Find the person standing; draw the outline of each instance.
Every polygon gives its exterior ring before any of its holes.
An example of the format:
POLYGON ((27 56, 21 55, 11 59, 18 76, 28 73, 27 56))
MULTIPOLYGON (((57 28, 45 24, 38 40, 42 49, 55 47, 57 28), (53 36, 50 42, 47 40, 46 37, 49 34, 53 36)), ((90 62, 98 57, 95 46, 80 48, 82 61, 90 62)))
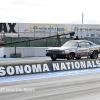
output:
POLYGON ((74 40, 79 40, 78 36, 77 35, 75 39, 74 37, 74 40))

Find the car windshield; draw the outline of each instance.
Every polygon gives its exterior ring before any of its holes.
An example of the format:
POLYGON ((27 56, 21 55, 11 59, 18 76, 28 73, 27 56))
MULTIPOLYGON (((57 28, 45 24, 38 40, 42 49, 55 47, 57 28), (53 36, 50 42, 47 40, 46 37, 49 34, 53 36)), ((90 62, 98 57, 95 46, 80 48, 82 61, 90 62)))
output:
POLYGON ((77 47, 78 45, 78 43, 77 42, 73 42, 69 41, 67 42, 63 45, 61 46, 64 47, 77 47))

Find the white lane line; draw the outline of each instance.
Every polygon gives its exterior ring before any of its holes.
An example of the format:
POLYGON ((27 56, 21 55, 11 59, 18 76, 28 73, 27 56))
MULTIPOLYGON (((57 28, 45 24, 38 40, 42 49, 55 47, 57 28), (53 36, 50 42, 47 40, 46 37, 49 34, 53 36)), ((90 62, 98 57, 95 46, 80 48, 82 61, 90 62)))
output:
POLYGON ((48 60, 50 59, 16 59, 18 60, 13 60, 5 61, 7 60, 0 61, 1 62, 6 62, 4 61, 9 62, 19 62, 26 61, 24 62, 33 61, 39 61, 48 60))

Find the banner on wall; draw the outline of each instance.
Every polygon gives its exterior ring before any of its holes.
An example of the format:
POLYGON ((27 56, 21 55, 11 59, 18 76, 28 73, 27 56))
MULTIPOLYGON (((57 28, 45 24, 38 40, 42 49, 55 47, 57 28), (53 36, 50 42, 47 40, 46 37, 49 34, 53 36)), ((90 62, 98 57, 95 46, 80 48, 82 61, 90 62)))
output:
POLYGON ((42 73, 53 72, 62 71, 77 70, 83 69, 96 68, 100 68, 100 60, 83 60, 77 61, 73 60, 75 61, 69 61, 57 62, 56 60, 56 62, 40 63, 24 64, 8 65, 0 65, 0 77, 9 76, 21 75, 30 74, 42 73))
POLYGON ((39 33, 43 32, 47 33, 52 31, 53 33, 58 31, 60 33, 65 33, 67 31, 95 31, 100 32, 100 25, 96 24, 97 25, 93 24, 83 24, 85 25, 81 24, 62 24, 64 23, 60 24, 46 24, 40 23, 42 24, 36 23, 38 24, 34 23, 0 23, 0 33, 2 30, 6 33, 14 33, 27 32, 27 31, 31 33, 30 30, 32 31, 33 29, 36 33, 40 32, 39 33))

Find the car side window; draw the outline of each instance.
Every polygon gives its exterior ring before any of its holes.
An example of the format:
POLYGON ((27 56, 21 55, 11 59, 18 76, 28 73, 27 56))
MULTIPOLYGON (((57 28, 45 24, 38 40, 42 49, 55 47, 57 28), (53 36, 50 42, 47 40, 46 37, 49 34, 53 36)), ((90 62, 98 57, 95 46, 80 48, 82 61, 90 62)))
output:
POLYGON ((80 44, 79 42, 79 47, 85 47, 86 46, 85 42, 81 42, 80 44))
POLYGON ((86 46, 90 46, 91 44, 87 42, 86 41, 86 46))

